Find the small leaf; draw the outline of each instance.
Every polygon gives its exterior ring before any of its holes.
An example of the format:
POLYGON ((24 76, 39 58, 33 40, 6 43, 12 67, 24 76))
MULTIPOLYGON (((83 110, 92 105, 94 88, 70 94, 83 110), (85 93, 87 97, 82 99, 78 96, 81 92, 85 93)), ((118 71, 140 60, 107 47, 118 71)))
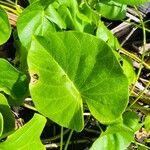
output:
POLYGON ((128 57, 119 55, 119 53, 115 51, 113 51, 115 55, 118 60, 118 61, 120 64, 124 72, 124 73, 128 79, 128 84, 130 85, 135 82, 136 78, 136 76, 133 65, 132 60, 128 57))
POLYGON ((129 84, 130 86, 133 82, 134 84, 136 80, 136 75, 134 70, 132 60, 128 57, 122 56, 122 61, 123 63, 122 67, 126 76, 127 76, 129 84))
POLYGON ((15 119, 8 104, 6 99, 4 95, 0 94, 0 113, 2 114, 4 122, 3 127, 4 125, 3 130, 3 136, 8 135, 6 134, 10 134, 8 133, 12 131, 15 129, 15 119))
POLYGON ((96 11, 102 15, 103 17, 114 20, 120 20, 125 18, 126 16, 126 5, 122 4, 112 1, 106 2, 108 1, 104 1, 102 2, 96 3, 96 11))
POLYGON ((145 148, 145 145, 141 146, 138 146, 137 150, 148 150, 146 146, 145 148))
POLYGON ((91 35, 78 32, 63 32, 51 34, 49 39, 42 37, 33 37, 31 45, 28 55, 28 60, 29 72, 31 77, 30 86, 30 92, 35 105, 39 112, 51 119, 57 123, 63 126, 71 128, 78 131, 81 131, 83 127, 83 109, 82 102, 86 101, 91 112, 100 122, 108 124, 113 122, 119 118, 124 110, 127 104, 128 100, 128 85, 127 80, 117 60, 109 46, 103 41, 91 35))
MULTIPOLYGON (((81 24, 81 20, 76 16, 79 15, 78 8, 76 3, 75 1, 73 2, 69 3, 71 4, 65 3, 67 4, 61 4, 58 8, 58 12, 60 15, 62 19, 63 21, 64 19, 67 29, 68 29, 80 31, 82 32, 84 28, 85 27, 81 24)), ((81 19, 81 16, 80 17, 81 19)))
POLYGON ((46 18, 47 18, 52 22, 56 24, 60 29, 66 29, 66 25, 65 22, 64 22, 59 14, 53 6, 54 5, 49 5, 45 11, 46 18))
POLYGON ((105 41, 106 43, 107 41, 107 44, 114 50, 118 50, 116 49, 120 48, 120 45, 117 39, 111 32, 104 24, 102 21, 99 21, 99 24, 96 32, 96 36, 105 41))
POLYGON ((10 36, 11 32, 11 28, 8 18, 7 14, 0 6, 0 45, 1 45, 7 41, 10 36))
POLYGON ((0 91, 2 91, 11 96, 14 100, 10 101, 9 102, 13 105, 18 104, 18 106, 21 102, 22 103, 23 98, 25 95, 27 91, 28 87, 28 80, 26 75, 20 72, 12 66, 9 62, 4 59, 0 59, 0 67, 1 65, 0 70, 0 91))
POLYGON ((145 129, 148 131, 150 131, 150 115, 149 115, 147 116, 146 117, 144 123, 145 129))
MULTIPOLYGON (((55 29, 55 28, 51 19, 50 21, 49 18, 45 12, 46 11, 48 11, 47 5, 49 5, 50 1, 46 1, 44 5, 43 3, 45 2, 40 2, 38 1, 27 7, 19 17, 17 23, 17 27, 18 35, 22 44, 25 46, 29 46, 32 38, 32 35, 47 35, 47 37, 49 33, 53 31, 54 33, 55 29)), ((51 17, 52 18, 54 15, 51 16, 51 17)))
POLYGON ((127 149, 127 148, 134 138, 134 133, 128 128, 122 125, 111 125, 113 126, 109 126, 107 130, 95 141, 90 149, 91 150, 123 150, 127 149))
POLYGON ((40 150, 46 150, 44 146, 41 142, 40 139, 40 135, 43 129, 46 122, 46 121, 45 117, 41 116, 42 115, 35 114, 33 118, 26 124, 11 135, 6 139, 6 141, 0 143, 0 149, 9 150, 35 150, 33 149, 40 150))
POLYGON ((1 113, 0 111, 0 138, 3 132, 3 123, 4 125, 3 117, 1 113))
POLYGON ((140 125, 139 120, 139 119, 138 115, 134 112, 125 112, 123 115, 123 120, 124 124, 135 132, 140 129, 142 125, 140 125))

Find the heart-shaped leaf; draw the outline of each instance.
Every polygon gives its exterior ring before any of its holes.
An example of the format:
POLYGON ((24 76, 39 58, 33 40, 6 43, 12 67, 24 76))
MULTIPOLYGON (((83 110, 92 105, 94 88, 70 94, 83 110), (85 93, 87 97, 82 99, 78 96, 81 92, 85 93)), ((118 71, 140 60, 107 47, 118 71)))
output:
POLYGON ((41 116, 42 115, 35 114, 33 118, 26 124, 11 135, 9 136, 8 137, 6 141, 0 143, 0 149, 9 150, 34 150, 32 149, 41 150, 45 150, 45 148, 43 144, 41 143, 40 139, 40 135, 43 129, 46 122, 46 121, 45 117, 41 116))
POLYGON ((86 101, 92 114, 97 118, 100 122, 109 124, 115 121, 119 117, 120 117, 126 106, 128 101, 128 83, 126 78, 117 60, 109 46, 101 40, 91 35, 78 32, 63 32, 61 33, 56 33, 51 35, 49 39, 41 37, 33 37, 31 45, 28 55, 28 60, 29 72, 31 77, 30 88, 30 92, 33 99, 35 105, 39 112, 43 114, 59 124, 63 126, 68 127, 74 129, 78 131, 82 130, 83 126, 83 115, 82 100, 86 101))
POLYGON ((0 94, 0 113, 1 113, 3 117, 3 122, 4 120, 3 125, 3 137, 5 137, 5 135, 9 134, 9 132, 13 131, 15 128, 15 119, 11 111, 6 99, 4 95, 0 94))
POLYGON ((0 45, 1 45, 7 41, 10 36, 11 32, 11 29, 7 14, 0 6, 0 45))
POLYGON ((27 76, 24 74, 20 72, 12 66, 9 62, 4 59, 0 59, 0 67, 1 65, 0 70, 0 91, 2 91, 11 96, 14 100, 10 101, 9 102, 13 105, 20 105, 18 104, 22 103, 23 98, 25 95, 28 88, 28 83, 27 76))
POLYGON ((33 34, 36 35, 49 35, 50 32, 55 31, 54 23, 58 25, 58 27, 63 28, 65 28, 65 24, 63 20, 62 20, 60 16, 56 11, 51 4, 46 4, 51 2, 52 1, 47 1, 46 3, 38 1, 38 2, 33 3, 33 4, 26 8, 18 19, 17 24, 17 29, 19 37, 21 41, 24 46, 29 46, 33 34))
POLYGON ((107 130, 95 141, 90 149, 91 150, 123 150, 127 149, 127 148, 132 141, 134 137, 134 132, 125 126, 121 125, 112 125, 114 126, 109 126, 107 130))

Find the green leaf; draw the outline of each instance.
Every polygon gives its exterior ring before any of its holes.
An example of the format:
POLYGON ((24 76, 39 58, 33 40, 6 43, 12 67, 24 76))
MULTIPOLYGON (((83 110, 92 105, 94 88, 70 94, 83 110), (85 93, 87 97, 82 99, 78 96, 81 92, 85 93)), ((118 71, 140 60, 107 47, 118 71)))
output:
POLYGON ((11 111, 7 101, 4 95, 0 94, 0 113, 2 114, 4 123, 3 126, 4 126, 3 129, 3 136, 8 135, 6 134, 10 134, 8 133, 12 131, 15 129, 15 120, 14 116, 11 111))
POLYGON ((22 101, 27 91, 28 87, 28 80, 26 75, 20 72, 12 66, 9 62, 4 59, 0 59, 0 67, 1 65, 0 70, 0 91, 2 91, 9 95, 14 99, 9 101, 9 103, 12 105, 18 105, 23 102, 22 101))
POLYGON ((146 117, 144 123, 145 129, 148 131, 150 131, 150 115, 149 115, 147 116, 146 117))
MULTIPOLYGON (((58 7, 58 12, 60 15, 63 21, 64 20, 65 23, 68 30, 69 29, 69 30, 77 30, 77 31, 81 31, 82 33, 83 29, 84 29, 84 26, 82 24, 80 19, 81 19, 81 16, 79 16, 80 13, 79 13, 79 11, 78 11, 78 6, 76 0, 68 1, 69 0, 61 1, 61 0, 59 0, 59 4, 58 5, 60 6, 58 7), (77 17, 77 14, 79 17, 77 17), (79 18, 80 17, 80 19, 79 18)), ((82 17, 84 16, 84 19, 85 19, 85 16, 82 14, 82 17)), ((83 19, 83 18, 82 18, 83 19)))
POLYGON ((107 41, 107 44, 114 50, 118 50, 116 49, 120 48, 120 45, 117 39, 112 33, 104 24, 102 21, 99 21, 99 24, 96 32, 96 36, 105 41, 106 43, 107 41))
POLYGON ((133 82, 134 84, 136 80, 136 75, 134 69, 132 61, 129 57, 122 56, 121 59, 123 63, 122 67, 126 76, 127 76, 129 84, 130 86, 133 82))
POLYGON ((35 105, 39 112, 61 125, 67 127, 74 129, 78 131, 82 130, 83 126, 83 114, 82 101, 86 101, 92 114, 97 118, 100 122, 108 124, 113 122, 120 117, 126 106, 128 101, 128 85, 127 80, 117 60, 109 46, 103 41, 95 37, 88 34, 77 32, 64 32, 60 33, 52 33, 49 39, 42 37, 33 37, 31 45, 28 55, 28 61, 29 71, 31 78, 30 85, 30 92, 35 105))
MULTIPOLYGON (((38 1, 45 3, 47 1, 43 0, 28 0, 30 4, 31 4, 38 1)), ((51 3, 56 0, 47 0, 51 3)))
POLYGON ((81 23, 84 28, 84 30, 83 28, 84 32, 89 33, 95 35, 95 30, 97 27, 99 23, 100 19, 99 20, 99 15, 93 10, 89 6, 87 3, 81 3, 79 7, 79 11, 77 12, 77 16, 81 21, 81 23))
POLYGON ((31 5, 33 3, 38 1, 40 0, 28 0, 31 5))
POLYGON ((130 85, 135 82, 136 78, 136 76, 133 65, 132 60, 128 57, 121 55, 123 56, 119 55, 119 53, 115 51, 113 51, 115 55, 118 60, 118 61, 120 64, 124 72, 124 73, 128 79, 128 84, 130 85))
POLYGON ((3 117, 1 113, 0 111, 0 138, 3 132, 3 123, 4 125, 3 117))
POLYGON ((138 146, 137 150, 148 150, 146 146, 145 148, 145 145, 141 146, 138 146))
POLYGON ((40 139, 40 135, 43 129, 46 122, 46 121, 45 117, 41 116, 42 115, 35 114, 33 118, 26 124, 11 135, 6 139, 6 141, 0 143, 0 149, 9 150, 34 150, 32 149, 41 150, 45 150, 45 148, 43 144, 41 143, 40 139))
POLYGON ((96 11, 102 15, 103 17, 114 20, 120 20, 125 18, 126 16, 126 5, 114 2, 115 1, 108 1, 110 2, 104 1, 102 2, 96 3, 96 11))
POLYGON ((29 46, 32 38, 32 35, 46 35, 48 36, 50 32, 55 31, 55 28, 54 23, 59 23, 63 20, 58 20, 61 18, 58 18, 57 14, 55 11, 50 13, 49 9, 52 10, 52 8, 48 6, 50 2, 48 1, 44 4, 41 2, 36 2, 31 5, 25 9, 18 19, 17 23, 17 27, 18 35, 22 44, 25 46, 29 46), (54 22, 52 21, 56 19, 57 17, 57 20, 54 22), (55 19, 52 18, 54 18, 55 16, 55 19), (49 13, 51 14, 48 14, 49 13))
POLYGON ((127 148, 134 138, 134 133, 128 128, 122 125, 111 125, 113 126, 109 126, 107 130, 103 133, 102 134, 93 144, 90 150, 123 150, 127 149, 127 148))
POLYGON ((113 1, 124 4, 133 5, 138 5, 144 3, 149 2, 149 0, 113 0, 113 1))
POLYGON ((123 120, 124 124, 135 132, 140 129, 142 125, 138 122, 140 121, 138 115, 134 112, 125 112, 123 115, 123 120))
POLYGON ((7 41, 10 36, 11 32, 11 28, 8 18, 7 14, 0 6, 0 45, 1 45, 7 41))

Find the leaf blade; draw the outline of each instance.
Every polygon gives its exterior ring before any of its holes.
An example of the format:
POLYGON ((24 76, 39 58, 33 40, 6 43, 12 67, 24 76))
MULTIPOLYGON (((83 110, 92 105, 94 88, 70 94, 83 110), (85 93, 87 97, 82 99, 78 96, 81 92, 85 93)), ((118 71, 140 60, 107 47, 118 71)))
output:
POLYGON ((40 141, 39 137, 41 133, 42 129, 43 129, 46 122, 46 120, 43 116, 36 114, 35 114, 33 118, 26 124, 21 128, 19 129, 11 135, 10 135, 6 141, 0 143, 0 148, 7 150, 14 149, 34 149, 36 146, 37 150, 45 150, 45 148, 43 144, 40 141))
POLYGON ((9 132, 13 131, 15 128, 15 119, 11 111, 10 106, 9 106, 7 101, 4 95, 2 94, 0 94, 0 111, 3 117, 3 135, 4 137, 9 134, 9 132))
POLYGON ((0 91, 2 91, 9 95, 10 95, 13 100, 11 100, 10 98, 9 103, 13 105, 17 105, 21 104, 24 97, 27 91, 28 87, 28 79, 26 75, 19 71, 15 68, 7 61, 4 59, 0 59, 0 67, 1 65, 0 70, 0 91))
POLYGON ((120 125, 111 125, 113 126, 109 126, 107 130, 95 141, 90 149, 91 150, 98 150, 96 149, 103 150, 119 150, 126 149, 132 141, 134 137, 134 133, 128 128, 126 126, 120 125))
POLYGON ((0 31, 0 45, 1 45, 7 41, 10 36, 11 32, 11 28, 8 18, 7 14, 0 6, 0 22, 1 26, 0 31))
POLYGON ((59 124, 64 126, 69 127, 78 131, 82 130, 83 126, 83 115, 82 100, 86 101, 92 113, 100 122, 104 123, 109 124, 113 122, 120 117, 124 110, 128 102, 128 84, 127 79, 124 74, 117 60, 109 46, 101 40, 91 35, 78 32, 64 32, 60 33, 51 33, 50 40, 43 37, 36 37, 36 43, 33 38, 33 42, 28 55, 28 62, 29 70, 31 78, 30 89, 31 95, 36 106, 40 112, 59 124), (75 94, 75 98, 72 97, 71 93, 64 84, 66 83, 66 76, 69 80, 69 84, 73 84, 76 88, 81 98, 82 99, 78 100, 78 94, 75 94), (71 122, 73 122, 78 121, 78 125, 74 126, 71 122), (69 96, 70 99, 66 100, 65 95, 69 96), (77 116, 73 117, 76 111, 77 116), (76 99, 77 103, 72 103, 76 99), (44 95, 36 94, 39 92, 44 95), (34 78, 34 75, 37 76, 37 79, 34 78), (98 83, 97 87, 94 85, 98 83), (44 60, 40 57, 43 56, 44 60), (58 96, 59 100, 56 100, 58 96), (94 91, 98 92, 95 94, 94 91), (103 82, 101 80, 104 78, 103 82), (43 110, 43 105, 45 106, 43 110), (52 85, 51 87, 48 85, 52 85), (95 95, 99 94, 99 96, 95 95))

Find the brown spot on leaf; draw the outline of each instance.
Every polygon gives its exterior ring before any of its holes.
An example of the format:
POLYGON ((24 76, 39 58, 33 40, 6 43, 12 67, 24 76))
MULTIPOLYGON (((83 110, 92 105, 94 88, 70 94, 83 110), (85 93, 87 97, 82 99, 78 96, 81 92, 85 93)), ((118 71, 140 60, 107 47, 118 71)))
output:
POLYGON ((38 80, 39 78, 38 74, 34 73, 31 75, 31 84, 35 84, 38 80))

